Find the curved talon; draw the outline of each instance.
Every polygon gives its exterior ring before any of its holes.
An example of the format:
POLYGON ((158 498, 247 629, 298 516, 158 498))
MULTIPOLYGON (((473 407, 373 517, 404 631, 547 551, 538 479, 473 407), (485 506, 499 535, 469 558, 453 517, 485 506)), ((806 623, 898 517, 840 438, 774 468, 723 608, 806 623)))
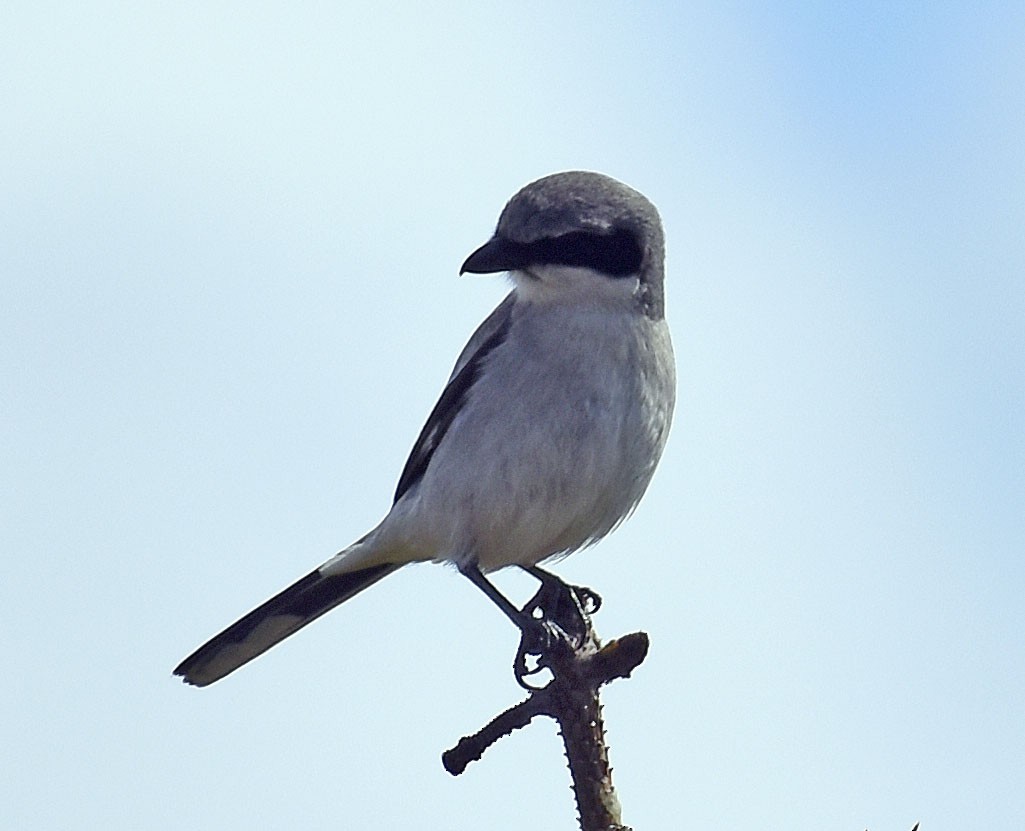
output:
POLYGON ((530 692, 544 689, 551 681, 550 677, 543 685, 535 685, 529 682, 529 678, 549 669, 548 656, 555 650, 574 650, 577 644, 572 635, 566 632, 559 624, 552 620, 531 618, 532 625, 523 630, 518 650, 513 663, 514 676, 519 685, 530 692), (531 668, 529 658, 536 658, 536 664, 531 668))
POLYGON ((519 665, 516 669, 518 677, 526 677, 531 675, 535 675, 545 669, 545 665, 540 663, 535 667, 533 669, 529 668, 524 655, 517 656, 519 665))
POLYGON ((542 685, 534 685, 528 682, 527 678, 529 674, 516 674, 516 682, 525 690, 533 692, 537 692, 545 689, 551 682, 551 680, 542 685))

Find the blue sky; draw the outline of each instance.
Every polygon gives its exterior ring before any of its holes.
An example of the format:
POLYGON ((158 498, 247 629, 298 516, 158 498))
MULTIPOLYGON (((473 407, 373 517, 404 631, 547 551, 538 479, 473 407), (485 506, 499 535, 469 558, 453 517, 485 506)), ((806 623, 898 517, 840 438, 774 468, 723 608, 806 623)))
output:
POLYGON ((509 668, 516 641, 507 623, 449 568, 408 567, 215 687, 190 690, 170 678, 172 666, 201 642, 370 528, 386 510, 401 466, 467 335, 508 290, 502 277, 456 276, 461 260, 490 234, 504 201, 525 182, 559 169, 600 169, 642 190, 660 207, 668 234, 668 303, 680 370, 678 418, 661 467, 637 515, 604 542, 561 563, 559 573, 602 592, 601 635, 649 631, 653 652, 633 678, 604 692, 613 763, 626 821, 638 829, 740 827, 866 829, 1020 827, 1025 821, 1025 509, 1025 13, 1018 3, 974 4, 572 4, 414 8, 373 4, 11 4, 0 13, 0 545, 6 555, 0 598, 5 661, 0 788, 12 828, 422 827, 573 828, 573 810, 555 729, 542 723, 505 740, 457 780, 442 771, 439 753, 518 698, 509 668))

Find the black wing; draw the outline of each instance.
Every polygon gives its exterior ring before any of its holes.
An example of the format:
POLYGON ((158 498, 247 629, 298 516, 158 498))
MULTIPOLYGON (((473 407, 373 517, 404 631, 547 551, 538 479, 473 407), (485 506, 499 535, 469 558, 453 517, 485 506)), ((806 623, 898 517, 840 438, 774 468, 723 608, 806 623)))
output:
POLYGON ((515 300, 514 293, 510 294, 476 330, 457 361, 454 371, 414 445, 400 477, 394 497, 396 502, 422 478, 437 447, 465 403, 469 391, 479 376, 485 359, 507 336, 511 322, 512 310, 515 300))

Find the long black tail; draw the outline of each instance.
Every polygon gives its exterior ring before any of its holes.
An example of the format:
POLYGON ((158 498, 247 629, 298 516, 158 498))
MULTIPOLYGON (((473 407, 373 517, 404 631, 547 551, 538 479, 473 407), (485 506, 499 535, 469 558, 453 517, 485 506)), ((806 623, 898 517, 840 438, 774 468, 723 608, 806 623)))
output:
POLYGON ((307 575, 236 622, 202 646, 181 662, 174 672, 187 683, 199 686, 206 686, 222 678, 401 566, 397 564, 382 564, 347 573, 324 576, 318 570, 307 575))

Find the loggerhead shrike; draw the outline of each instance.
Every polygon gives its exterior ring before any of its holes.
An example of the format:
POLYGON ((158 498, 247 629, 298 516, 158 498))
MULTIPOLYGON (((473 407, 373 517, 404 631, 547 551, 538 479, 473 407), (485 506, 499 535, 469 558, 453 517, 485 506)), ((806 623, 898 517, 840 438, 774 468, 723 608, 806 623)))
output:
POLYGON ((470 337, 401 474, 391 509, 378 527, 200 647, 173 671, 188 683, 206 687, 406 563, 421 561, 452 562, 512 616, 518 611, 491 587, 482 574, 515 564, 545 579, 537 564, 592 544, 617 526, 638 505, 660 458, 671 423, 675 398, 674 356, 664 312, 663 270, 664 238, 658 211, 643 195, 610 177, 590 172, 566 172, 548 176, 523 187, 505 206, 493 237, 466 260, 460 273, 509 272, 514 289, 470 337))

